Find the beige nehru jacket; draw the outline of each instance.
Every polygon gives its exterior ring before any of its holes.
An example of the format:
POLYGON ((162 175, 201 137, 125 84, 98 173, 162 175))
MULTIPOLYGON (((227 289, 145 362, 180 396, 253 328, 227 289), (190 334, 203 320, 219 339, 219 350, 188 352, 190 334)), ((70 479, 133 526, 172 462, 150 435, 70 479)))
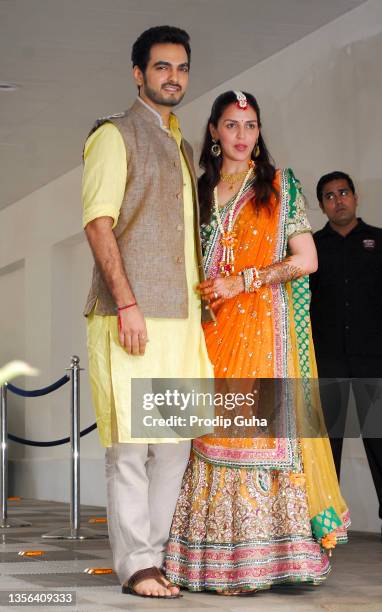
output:
MULTIPOLYGON (((147 317, 188 318, 188 302, 184 242, 183 178, 178 146, 172 135, 161 127, 160 118, 137 99, 129 110, 119 116, 115 116, 97 121, 90 134, 107 120, 119 129, 126 146, 127 168, 126 186, 118 221, 113 231, 117 241, 126 274, 140 308, 147 317)), ((92 282, 84 313, 89 314, 96 304, 95 315, 117 315, 116 305, 98 269, 95 264, 92 282)), ((200 280, 204 279, 199 228, 199 209, 197 199, 197 186, 190 145, 182 139, 181 148, 191 176, 194 200, 194 232, 200 280)))

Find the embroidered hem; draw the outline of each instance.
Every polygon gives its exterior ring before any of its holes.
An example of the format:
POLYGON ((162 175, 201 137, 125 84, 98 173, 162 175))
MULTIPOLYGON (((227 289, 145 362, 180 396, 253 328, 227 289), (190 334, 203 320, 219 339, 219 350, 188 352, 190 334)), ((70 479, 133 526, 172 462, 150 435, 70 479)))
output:
POLYGON ((289 583, 305 583, 320 584, 326 577, 331 569, 328 557, 312 538, 294 536, 265 542, 260 540, 235 544, 227 544, 197 543, 171 536, 169 543, 166 562, 166 575, 169 580, 186 587, 191 591, 240 589, 266 589, 276 584, 289 583))

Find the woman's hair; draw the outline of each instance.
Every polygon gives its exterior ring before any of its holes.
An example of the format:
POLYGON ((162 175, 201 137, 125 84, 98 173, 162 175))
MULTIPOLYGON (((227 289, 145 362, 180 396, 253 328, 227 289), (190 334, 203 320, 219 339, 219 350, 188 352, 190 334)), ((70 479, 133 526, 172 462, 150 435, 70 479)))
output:
MULTIPOLYGON (((211 123, 215 127, 227 106, 238 101, 234 91, 227 91, 218 96, 213 104, 210 116, 207 123, 199 164, 204 171, 198 182, 201 223, 208 223, 211 217, 213 191, 220 179, 220 174, 222 163, 222 156, 216 157, 210 152, 213 141, 209 127, 211 123)), ((277 191, 273 185, 275 174, 275 167, 260 131, 258 140, 259 154, 256 158, 254 150, 251 155, 256 165, 256 176, 255 183, 256 199, 255 204, 258 208, 262 207, 271 208, 271 195, 278 195, 277 191)), ((261 127, 260 110, 257 101, 250 93, 244 92, 248 103, 256 112, 259 128, 261 127)))

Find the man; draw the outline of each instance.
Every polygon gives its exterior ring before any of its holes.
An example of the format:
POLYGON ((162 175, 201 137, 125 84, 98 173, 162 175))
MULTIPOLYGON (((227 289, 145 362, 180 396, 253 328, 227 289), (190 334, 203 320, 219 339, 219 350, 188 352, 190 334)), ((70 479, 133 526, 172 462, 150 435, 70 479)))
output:
POLYGON ((343 172, 335 171, 321 177, 317 185, 317 196, 321 210, 329 219, 324 228, 313 235, 318 253, 318 271, 310 276, 311 298, 311 321, 319 375, 321 379, 342 379, 342 381, 321 380, 321 396, 329 433, 338 479, 340 472, 343 439, 351 378, 361 428, 366 432, 363 441, 379 502, 379 515, 382 519, 382 441, 376 437, 367 437, 371 430, 370 420, 380 395, 378 381, 365 379, 382 379, 382 229, 368 225, 356 216, 358 197, 351 177, 343 172))
POLYGON ((174 598, 180 596, 178 588, 168 583, 161 570, 172 517, 189 453, 189 441, 132 439, 131 380, 137 378, 199 378, 213 376, 200 323, 201 305, 193 287, 203 278, 195 177, 189 145, 183 140, 176 117, 170 112, 184 97, 188 83, 190 60, 189 36, 185 31, 169 26, 160 26, 145 31, 134 44, 132 51, 133 75, 138 88, 138 98, 128 111, 98 121, 87 139, 84 152, 83 200, 85 231, 96 261, 92 284, 85 310, 88 320, 88 342, 90 375, 100 437, 106 449, 106 465, 109 531, 115 566, 124 592, 142 596, 174 598))

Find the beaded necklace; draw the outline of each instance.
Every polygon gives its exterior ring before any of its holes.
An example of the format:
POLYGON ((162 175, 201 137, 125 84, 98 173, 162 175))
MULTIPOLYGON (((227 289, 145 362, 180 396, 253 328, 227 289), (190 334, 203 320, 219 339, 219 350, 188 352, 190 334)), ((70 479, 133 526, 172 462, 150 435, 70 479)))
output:
POLYGON ((236 232, 233 231, 233 217, 236 205, 243 193, 246 183, 254 169, 254 165, 252 161, 249 169, 244 178, 240 188, 230 208, 228 219, 227 231, 225 231, 222 221, 219 209, 218 200, 217 186, 214 187, 213 196, 215 213, 219 230, 221 234, 221 242, 223 249, 222 259, 219 263, 220 272, 222 276, 230 276, 230 274, 234 272, 234 248, 237 242, 236 236, 236 232))

